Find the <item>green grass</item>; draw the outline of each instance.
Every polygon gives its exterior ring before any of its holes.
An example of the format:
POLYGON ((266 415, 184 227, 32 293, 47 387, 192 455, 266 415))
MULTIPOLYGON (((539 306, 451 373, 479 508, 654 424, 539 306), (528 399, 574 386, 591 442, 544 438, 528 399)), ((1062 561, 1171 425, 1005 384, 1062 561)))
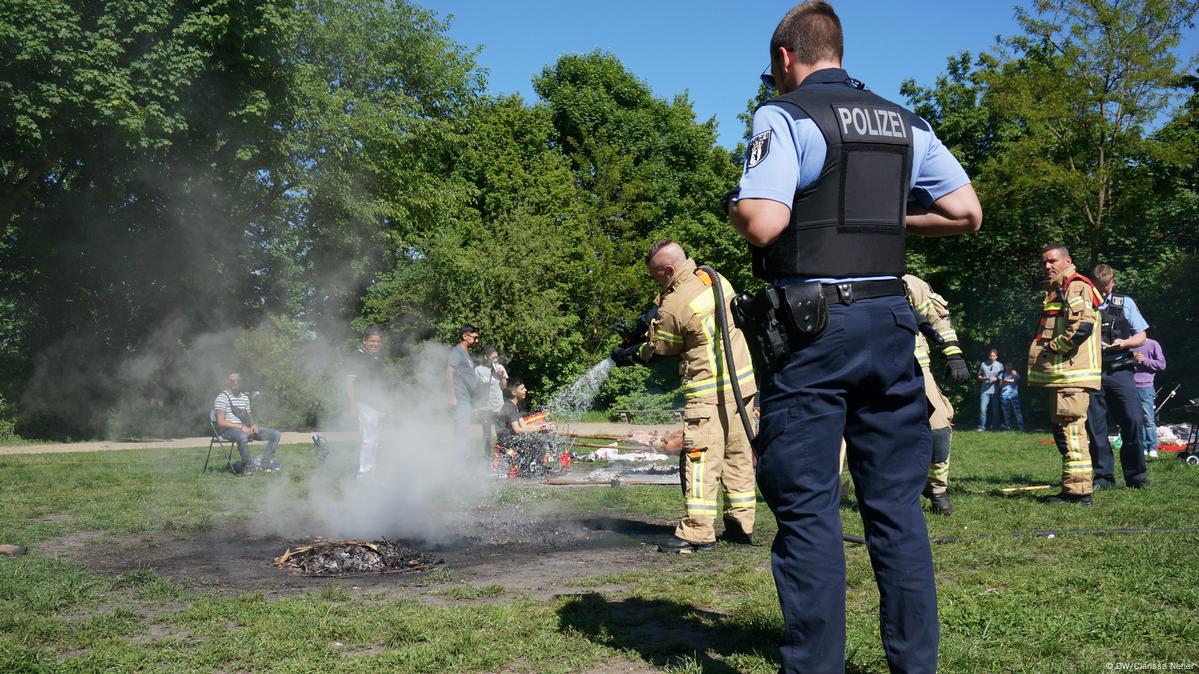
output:
MULTIPOLYGON (((246 671, 563 672, 599 669, 614 661, 670 672, 772 672, 778 668, 773 648, 782 626, 765 548, 720 547, 712 554, 678 557, 645 553, 617 571, 579 571, 550 592, 538 594, 490 581, 471 580, 446 567, 408 580, 403 591, 328 584, 291 596, 194 592, 145 568, 110 576, 89 569, 81 558, 39 554, 41 545, 87 532, 86 550, 119 545, 130 535, 159 532, 174 539, 212 533, 248 518, 261 482, 222 474, 198 475, 204 450, 140 450, 0 457, 0 542, 30 546, 25 557, 0 557, 0 671, 246 671)), ((1154 489, 1100 492, 1093 508, 1040 506, 1033 491, 1003 496, 1002 487, 1055 483, 1061 470, 1056 450, 1033 433, 955 433, 950 485, 955 514, 929 520, 937 572, 941 631, 941 672, 1099 672, 1136 667, 1199 666, 1199 534, 1189 530, 1097 535, 1088 532, 1124 529, 1186 530, 1199 527, 1199 472, 1166 455, 1149 463, 1154 489), (1053 530, 1054 538, 1028 535, 1053 530)), ((505 484, 491 499, 491 505, 561 516, 603 517, 666 525, 682 512, 677 489, 665 487, 553 489, 505 484)), ((847 547, 848 669, 855 672, 886 672, 878 631, 878 594, 863 546, 847 547)), ((299 495, 305 488, 301 477, 313 468, 302 446, 280 450, 288 472, 267 477, 299 495)), ((759 503, 758 537, 767 541, 775 529, 769 512, 759 503)), ((841 509, 847 531, 861 532, 861 522, 849 501, 841 509)))

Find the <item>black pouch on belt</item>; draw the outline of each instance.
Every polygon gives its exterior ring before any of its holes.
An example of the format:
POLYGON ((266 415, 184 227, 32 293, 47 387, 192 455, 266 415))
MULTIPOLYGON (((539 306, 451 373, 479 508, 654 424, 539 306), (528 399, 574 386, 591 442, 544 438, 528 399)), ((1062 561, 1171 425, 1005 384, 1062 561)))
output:
POLYGON ((745 337, 755 369, 761 374, 770 374, 782 368, 790 356, 789 340, 781 316, 783 300, 777 288, 769 285, 752 295, 743 293, 731 300, 731 311, 734 323, 742 332, 745 337))
POLYGON ((824 331, 828 322, 828 307, 822 285, 816 281, 785 286, 781 290, 785 298, 782 310, 785 326, 793 337, 801 342, 811 341, 824 331))

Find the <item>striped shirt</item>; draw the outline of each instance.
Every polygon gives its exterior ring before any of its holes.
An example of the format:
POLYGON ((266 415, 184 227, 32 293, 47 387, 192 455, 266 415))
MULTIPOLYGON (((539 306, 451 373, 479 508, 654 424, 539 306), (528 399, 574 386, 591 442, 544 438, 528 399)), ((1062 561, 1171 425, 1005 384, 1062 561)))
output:
POLYGON ((222 411, 226 413, 225 417, 227 422, 240 425, 246 424, 233 411, 230 406, 237 407, 249 412, 251 411, 249 395, 244 392, 234 395, 227 391, 222 391, 216 398, 213 406, 218 413, 222 411))

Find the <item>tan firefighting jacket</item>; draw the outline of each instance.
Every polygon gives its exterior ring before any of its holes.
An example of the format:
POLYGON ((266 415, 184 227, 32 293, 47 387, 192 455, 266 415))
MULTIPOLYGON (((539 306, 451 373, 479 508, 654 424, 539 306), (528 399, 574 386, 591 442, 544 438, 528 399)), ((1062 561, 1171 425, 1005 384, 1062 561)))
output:
POLYGON ((1028 383, 1032 386, 1055 388, 1079 388, 1098 390, 1101 386, 1100 324, 1098 310, 1102 298, 1089 279, 1077 273, 1074 267, 1070 266, 1047 283, 1038 328, 1029 350, 1028 365, 1028 383), (1091 323, 1092 332, 1081 345, 1077 346, 1071 341, 1083 323, 1091 323))
MULTIPOLYGON (((708 275, 698 272, 694 260, 687 259, 653 302, 659 307, 658 316, 652 323, 640 355, 646 362, 653 356, 681 356, 682 389, 686 400, 711 403, 733 403, 731 379, 727 370, 719 323, 715 311, 715 295, 708 275)), ((725 305, 739 386, 742 395, 747 397, 757 391, 751 360, 742 332, 732 323, 729 305, 734 295, 733 287, 721 276, 725 305)))
MULTIPOLYGON (((918 277, 908 274, 902 277, 907 288, 909 300, 915 310, 919 320, 928 322, 945 342, 941 352, 947 357, 962 354, 957 335, 952 326, 946 300, 932 290, 928 283, 918 277)), ((929 368, 930 364, 929 345, 923 333, 918 332, 916 336, 915 356, 922 368, 929 368)))

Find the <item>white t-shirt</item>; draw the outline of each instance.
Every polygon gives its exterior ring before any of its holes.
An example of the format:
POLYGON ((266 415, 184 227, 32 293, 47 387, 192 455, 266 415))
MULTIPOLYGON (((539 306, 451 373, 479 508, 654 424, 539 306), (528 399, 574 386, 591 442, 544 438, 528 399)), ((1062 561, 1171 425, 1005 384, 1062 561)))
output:
POLYGON ((486 365, 478 365, 475 369, 478 385, 487 387, 486 405, 489 411, 496 414, 502 409, 504 402, 503 393, 501 387, 501 380, 507 378, 507 373, 505 368, 497 362, 493 368, 486 365))

